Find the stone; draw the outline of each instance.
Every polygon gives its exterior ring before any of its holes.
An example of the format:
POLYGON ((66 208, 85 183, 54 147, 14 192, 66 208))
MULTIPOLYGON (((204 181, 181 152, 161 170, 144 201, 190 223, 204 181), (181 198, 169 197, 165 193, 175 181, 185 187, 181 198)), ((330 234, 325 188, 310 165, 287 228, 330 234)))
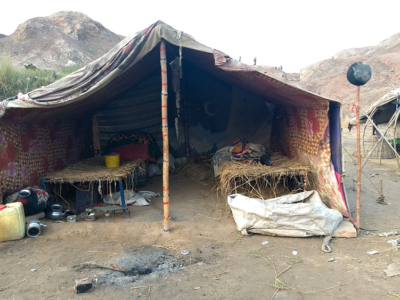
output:
POLYGON ((357 237, 357 233, 355 228, 353 224, 347 219, 343 219, 334 232, 333 231, 332 237, 352 238, 353 238, 357 237))
POLYGON ((384 270, 384 271, 388 277, 396 276, 400 275, 400 264, 391 264, 389 265, 388 266, 386 270, 384 270))
POLYGON ((75 289, 77 293, 77 294, 89 292, 92 290, 92 282, 87 278, 81 278, 83 279, 79 279, 75 280, 75 289))
POLYGON ((65 64, 65 68, 66 67, 76 66, 77 64, 77 63, 71 60, 67 60, 69 61, 65 64))

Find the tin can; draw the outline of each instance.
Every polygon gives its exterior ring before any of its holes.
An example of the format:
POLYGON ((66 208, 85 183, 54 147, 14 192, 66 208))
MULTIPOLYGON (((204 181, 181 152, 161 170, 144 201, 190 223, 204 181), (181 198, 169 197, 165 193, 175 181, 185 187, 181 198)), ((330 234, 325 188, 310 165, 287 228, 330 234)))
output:
POLYGON ((72 223, 76 222, 76 215, 70 215, 72 216, 67 216, 67 222, 72 223))

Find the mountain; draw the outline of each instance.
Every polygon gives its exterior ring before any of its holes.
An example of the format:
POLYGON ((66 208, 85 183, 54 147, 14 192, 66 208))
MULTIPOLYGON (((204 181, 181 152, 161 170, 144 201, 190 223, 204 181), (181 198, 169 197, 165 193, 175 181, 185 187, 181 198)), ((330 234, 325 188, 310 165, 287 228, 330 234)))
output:
POLYGON ((349 66, 356 62, 361 61, 369 64, 372 70, 372 78, 367 84, 361 87, 360 102, 363 109, 368 109, 371 104, 380 98, 389 91, 400 86, 400 33, 397 33, 375 46, 359 48, 352 48, 341 51, 332 57, 303 68, 299 74, 288 74, 270 67, 260 66, 260 70, 279 79, 314 93, 333 99, 342 101, 345 113, 349 103, 355 102, 356 94, 356 87, 351 85, 347 80, 346 74, 349 66))
POLYGON ((14 63, 21 66, 25 64, 32 64, 39 68, 47 68, 51 69, 60 67, 65 65, 70 61, 82 66, 102 56, 120 41, 124 38, 114 33, 106 28, 100 23, 79 12, 65 11, 61 11, 53 14, 47 17, 39 17, 31 19, 19 25, 15 32, 8 36, 0 35, 0 56, 10 56, 14 63))

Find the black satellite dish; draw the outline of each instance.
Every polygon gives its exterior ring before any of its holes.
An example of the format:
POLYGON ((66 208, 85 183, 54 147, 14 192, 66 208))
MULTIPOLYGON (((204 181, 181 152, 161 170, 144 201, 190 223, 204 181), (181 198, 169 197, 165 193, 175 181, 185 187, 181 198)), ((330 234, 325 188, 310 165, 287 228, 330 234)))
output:
POLYGON ((347 74, 347 78, 350 83, 356 86, 361 86, 367 83, 370 79, 372 75, 372 71, 370 66, 368 64, 361 62, 356 62, 349 67, 347 74))

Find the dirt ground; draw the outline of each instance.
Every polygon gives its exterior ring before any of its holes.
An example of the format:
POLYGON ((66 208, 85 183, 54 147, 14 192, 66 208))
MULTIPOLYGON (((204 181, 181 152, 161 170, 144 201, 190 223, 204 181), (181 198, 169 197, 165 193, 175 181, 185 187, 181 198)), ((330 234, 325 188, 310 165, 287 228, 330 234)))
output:
MULTIPOLYGON (((346 239, 334 239, 331 244, 332 253, 321 252, 322 238, 286 238, 256 235, 244 237, 237 231, 233 218, 225 208, 225 203, 208 195, 213 184, 203 185, 184 178, 171 177, 171 183, 171 233, 163 233, 163 215, 153 207, 131 207, 131 219, 118 212, 107 224, 102 214, 93 222, 57 223, 47 220, 42 221, 47 225, 38 238, 0 243, 0 299, 193 299, 394 299, 400 296, 400 277, 387 277, 383 271, 389 264, 399 262, 399 253, 385 242, 396 237, 377 237, 376 233, 400 229, 399 216, 399 172, 395 160, 386 160, 382 166, 376 161, 366 164, 365 172, 376 186, 382 179, 387 205, 378 204, 376 200, 379 194, 364 175, 361 199, 361 233, 358 238, 346 239), (73 266, 90 261, 140 266, 138 273, 127 275, 95 268, 84 268, 77 271, 73 266), (94 288, 92 292, 77 295, 73 289, 74 280, 87 277, 94 281, 94 288), (278 273, 280 290, 274 289, 275 277, 278 273), (369 255, 366 251, 381 251, 375 255, 369 255), (191 253, 187 256, 181 254, 182 249, 191 253), (327 262, 332 257, 336 262, 327 262), (110 280, 113 275, 116 279, 110 280)), ((356 193, 353 189, 351 176, 356 178, 356 167, 349 156, 345 154, 345 170, 349 175, 344 178, 351 211, 355 218, 356 193)), ((355 133, 344 133, 344 147, 352 154, 355 150, 355 133)), ((158 192, 162 190, 161 178, 156 178, 144 189, 158 192)), ((152 200, 157 206, 162 207, 162 197, 152 200)))

